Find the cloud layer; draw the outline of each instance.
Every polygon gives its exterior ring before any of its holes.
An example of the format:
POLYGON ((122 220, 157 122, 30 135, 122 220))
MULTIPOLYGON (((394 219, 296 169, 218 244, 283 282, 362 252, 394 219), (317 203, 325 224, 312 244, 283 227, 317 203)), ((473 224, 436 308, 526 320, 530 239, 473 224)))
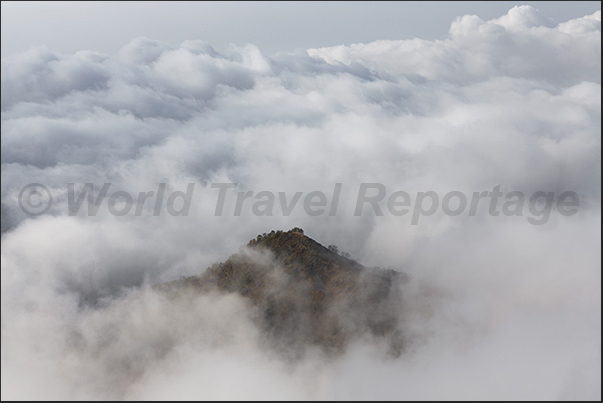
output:
POLYGON ((557 25, 527 5, 489 22, 467 15, 453 22, 446 40, 382 41, 265 57, 253 44, 218 53, 207 43, 193 39, 177 46, 137 37, 113 57, 87 51, 65 56, 43 47, 2 59, 2 398, 212 398, 216 397, 321 398, 601 398, 601 274, 600 238, 601 196, 601 12, 557 25), (361 342, 336 361, 316 355, 291 365, 266 351, 243 302, 228 297, 200 298, 189 306, 171 305, 147 289, 148 285, 200 272, 216 261, 222 261, 260 232, 299 226, 323 244, 337 244, 364 264, 409 271, 413 279, 405 292, 408 331, 416 335, 417 346, 399 361, 388 361, 372 343, 361 342), (530 226, 523 217, 448 217, 437 214, 412 227, 409 217, 353 217, 355 193, 362 182, 381 182, 390 191, 485 191, 499 184, 512 191, 577 191, 583 202, 578 216, 553 216, 545 227, 530 226), (171 190, 185 190, 187 182, 197 183, 189 217, 153 216, 150 206, 142 216, 114 217, 103 207, 95 217, 67 216, 68 182, 104 184, 133 193, 154 190, 164 181, 171 190), (336 182, 344 185, 339 215, 312 219, 298 210, 288 217, 214 216, 217 190, 210 187, 211 182, 238 182, 240 191, 307 192, 318 190, 331 194, 336 182), (35 181, 49 186, 56 201, 48 214, 34 219, 20 211, 17 200, 21 188, 35 181))

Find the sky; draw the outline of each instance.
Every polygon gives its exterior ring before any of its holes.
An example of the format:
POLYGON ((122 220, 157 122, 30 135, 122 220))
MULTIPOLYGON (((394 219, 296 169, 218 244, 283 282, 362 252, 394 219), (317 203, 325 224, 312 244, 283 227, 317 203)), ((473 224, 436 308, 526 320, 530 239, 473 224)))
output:
POLYGON ((550 3, 516 6, 512 2, 435 4, 210 4, 112 3, 2 4, 1 129, 1 399, 397 399, 474 399, 601 400, 601 3, 550 3), (252 309, 243 299, 230 295, 200 295, 184 300, 167 300, 151 286, 201 273, 215 262, 222 262, 259 234, 298 227, 322 245, 336 245, 365 266, 390 268, 407 273, 410 281, 401 287, 400 329, 410 346, 398 360, 388 357, 379 341, 361 334, 336 358, 311 350, 293 361, 276 354, 254 322, 252 309), (453 216, 438 210, 413 225, 411 215, 355 213, 357 191, 366 183, 381 183, 389 196, 396 192, 474 195, 497 188, 526 194, 576 192, 581 202, 576 215, 564 216, 556 207, 542 226, 529 222, 538 204, 514 214, 491 215, 488 204, 479 205, 475 215, 453 216), (338 214, 312 217, 299 207, 287 215, 276 209, 272 217, 254 214, 250 204, 234 215, 237 192, 309 193, 319 191, 331 196, 337 183, 342 184, 338 214), (119 192, 135 195, 158 190, 165 183, 166 199, 195 185, 188 215, 176 215, 151 203, 136 203, 136 213, 115 214, 119 192), (31 216, 24 207, 23 193, 37 182, 53 197, 45 214, 31 216), (71 214, 69 204, 90 182, 97 197, 108 183, 108 197, 71 214), (228 192, 223 215, 216 215, 217 183, 237 183, 228 192))
POLYGON ((71 53, 84 49, 113 54, 134 37, 142 36, 176 45, 188 39, 200 39, 212 44, 217 50, 224 50, 230 42, 241 46, 252 42, 268 55, 300 49, 357 43, 365 43, 381 39, 444 39, 452 20, 460 15, 475 14, 484 19, 496 18, 516 5, 525 4, 532 5, 554 20, 560 22, 590 14, 600 8, 600 2, 514 2, 510 1, 488 2, 250 2, 118 2, 18 2, 2 1, 2 32, 1 52, 3 57, 35 46, 44 45, 59 53, 71 53))

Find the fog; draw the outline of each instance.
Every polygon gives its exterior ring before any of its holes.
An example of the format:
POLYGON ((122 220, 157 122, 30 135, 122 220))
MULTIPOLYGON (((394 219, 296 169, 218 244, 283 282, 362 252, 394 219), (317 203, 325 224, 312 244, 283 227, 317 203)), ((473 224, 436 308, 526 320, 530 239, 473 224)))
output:
POLYGON ((531 6, 522 6, 488 22, 476 16, 457 17, 444 40, 392 40, 266 55, 255 44, 232 45, 219 53, 208 43, 193 39, 175 45, 144 37, 133 38, 114 56, 86 50, 64 55, 44 46, 2 58, 1 394, 7 399, 601 399, 601 12, 557 24, 531 6), (337 245, 363 265, 387 267, 408 273, 411 280, 402 286, 398 309, 407 343, 402 356, 393 359, 379 341, 359 334, 340 355, 331 356, 312 348, 293 360, 274 349, 254 321, 253 307, 236 295, 208 294, 171 301, 151 286, 202 272, 214 262, 225 260, 258 234, 297 227, 323 245, 337 245), (524 217, 490 216, 486 206, 475 216, 451 217, 439 212, 411 226, 411 216, 353 216, 360 183, 380 183, 392 191, 479 192, 501 185, 505 190, 559 192, 574 191, 581 197, 580 213, 566 218, 554 211, 546 225, 531 225, 524 217), (185 191, 189 182, 197 184, 188 216, 154 215, 151 203, 139 215, 114 216, 103 204, 96 215, 68 215, 68 183, 75 183, 79 193, 86 182, 98 189, 105 183, 132 194, 157 190, 160 183, 167 183, 168 191, 185 191), (336 183, 343 185, 339 212, 333 216, 311 217, 298 207, 290 215, 256 216, 248 209, 234 217, 234 192, 229 194, 223 216, 214 216, 218 192, 211 183, 238 183, 238 191, 286 193, 321 191, 330 196, 336 183), (19 192, 30 183, 43 183, 54 195, 49 213, 32 218, 19 208, 19 192))

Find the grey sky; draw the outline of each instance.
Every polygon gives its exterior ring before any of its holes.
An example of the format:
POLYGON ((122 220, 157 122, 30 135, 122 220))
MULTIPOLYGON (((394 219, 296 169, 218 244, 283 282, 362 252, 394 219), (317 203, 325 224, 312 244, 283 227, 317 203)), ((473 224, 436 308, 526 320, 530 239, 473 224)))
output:
POLYGON ((294 2, 48 2, 12 2, 2 1, 1 31, 2 35, 1 48, 2 57, 23 51, 32 46, 45 45, 59 53, 71 53, 83 49, 113 54, 135 37, 144 36, 177 45, 187 39, 202 39, 219 50, 231 43, 239 44, 254 43, 266 54, 297 49, 374 41, 380 39, 407 39, 417 37, 424 39, 444 39, 452 20, 459 15, 475 14, 486 20, 503 15, 515 5, 530 4, 558 22, 590 14, 600 8, 600 2, 532 2, 501 1, 497 2, 294 2))

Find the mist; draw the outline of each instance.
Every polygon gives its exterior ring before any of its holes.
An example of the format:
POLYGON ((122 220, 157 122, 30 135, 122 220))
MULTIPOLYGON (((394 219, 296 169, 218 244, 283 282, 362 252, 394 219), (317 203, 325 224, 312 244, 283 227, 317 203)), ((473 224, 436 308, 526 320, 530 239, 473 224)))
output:
POLYGON ((1 215, 1 399, 536 399, 601 400, 601 12, 558 23, 531 6, 520 6, 491 21, 468 15, 453 20, 445 40, 385 40, 267 55, 254 44, 232 45, 222 52, 195 38, 174 45, 145 37, 132 38, 115 56, 86 50, 64 55, 44 46, 2 58, 1 215), (260 233, 302 227, 307 235, 324 245, 336 245, 366 267, 380 266, 407 273, 410 280, 399 287, 399 299, 388 308, 395 312, 406 344, 400 356, 391 356, 384 342, 357 331, 341 353, 332 355, 311 346, 293 357, 276 348, 258 325, 253 306, 236 294, 210 293, 171 299, 152 286, 202 273, 215 262, 223 262, 260 233), (566 218, 554 210, 546 225, 531 225, 524 216, 490 216, 486 205, 473 216, 450 217, 440 211, 412 226, 410 216, 377 216, 367 209, 359 218, 353 215, 361 183, 381 183, 390 191, 480 192, 500 185, 506 190, 578 193, 581 202, 578 214, 566 218), (196 183, 189 215, 153 214, 153 205, 144 205, 142 215, 115 216, 102 205, 97 214, 69 214, 67 183, 92 183, 97 190, 110 181, 112 188, 136 194, 155 190, 165 182, 169 192, 186 190, 189 183, 196 183), (257 216, 249 208, 234 216, 235 193, 230 193, 222 216, 215 215, 218 192, 213 183, 238 183, 238 191, 286 193, 321 191, 330 196, 336 183, 343 184, 339 212, 332 216, 312 217, 299 207, 287 215, 257 216), (33 218, 19 208, 20 189, 31 183, 42 183, 53 193, 53 205, 47 213, 33 218))

